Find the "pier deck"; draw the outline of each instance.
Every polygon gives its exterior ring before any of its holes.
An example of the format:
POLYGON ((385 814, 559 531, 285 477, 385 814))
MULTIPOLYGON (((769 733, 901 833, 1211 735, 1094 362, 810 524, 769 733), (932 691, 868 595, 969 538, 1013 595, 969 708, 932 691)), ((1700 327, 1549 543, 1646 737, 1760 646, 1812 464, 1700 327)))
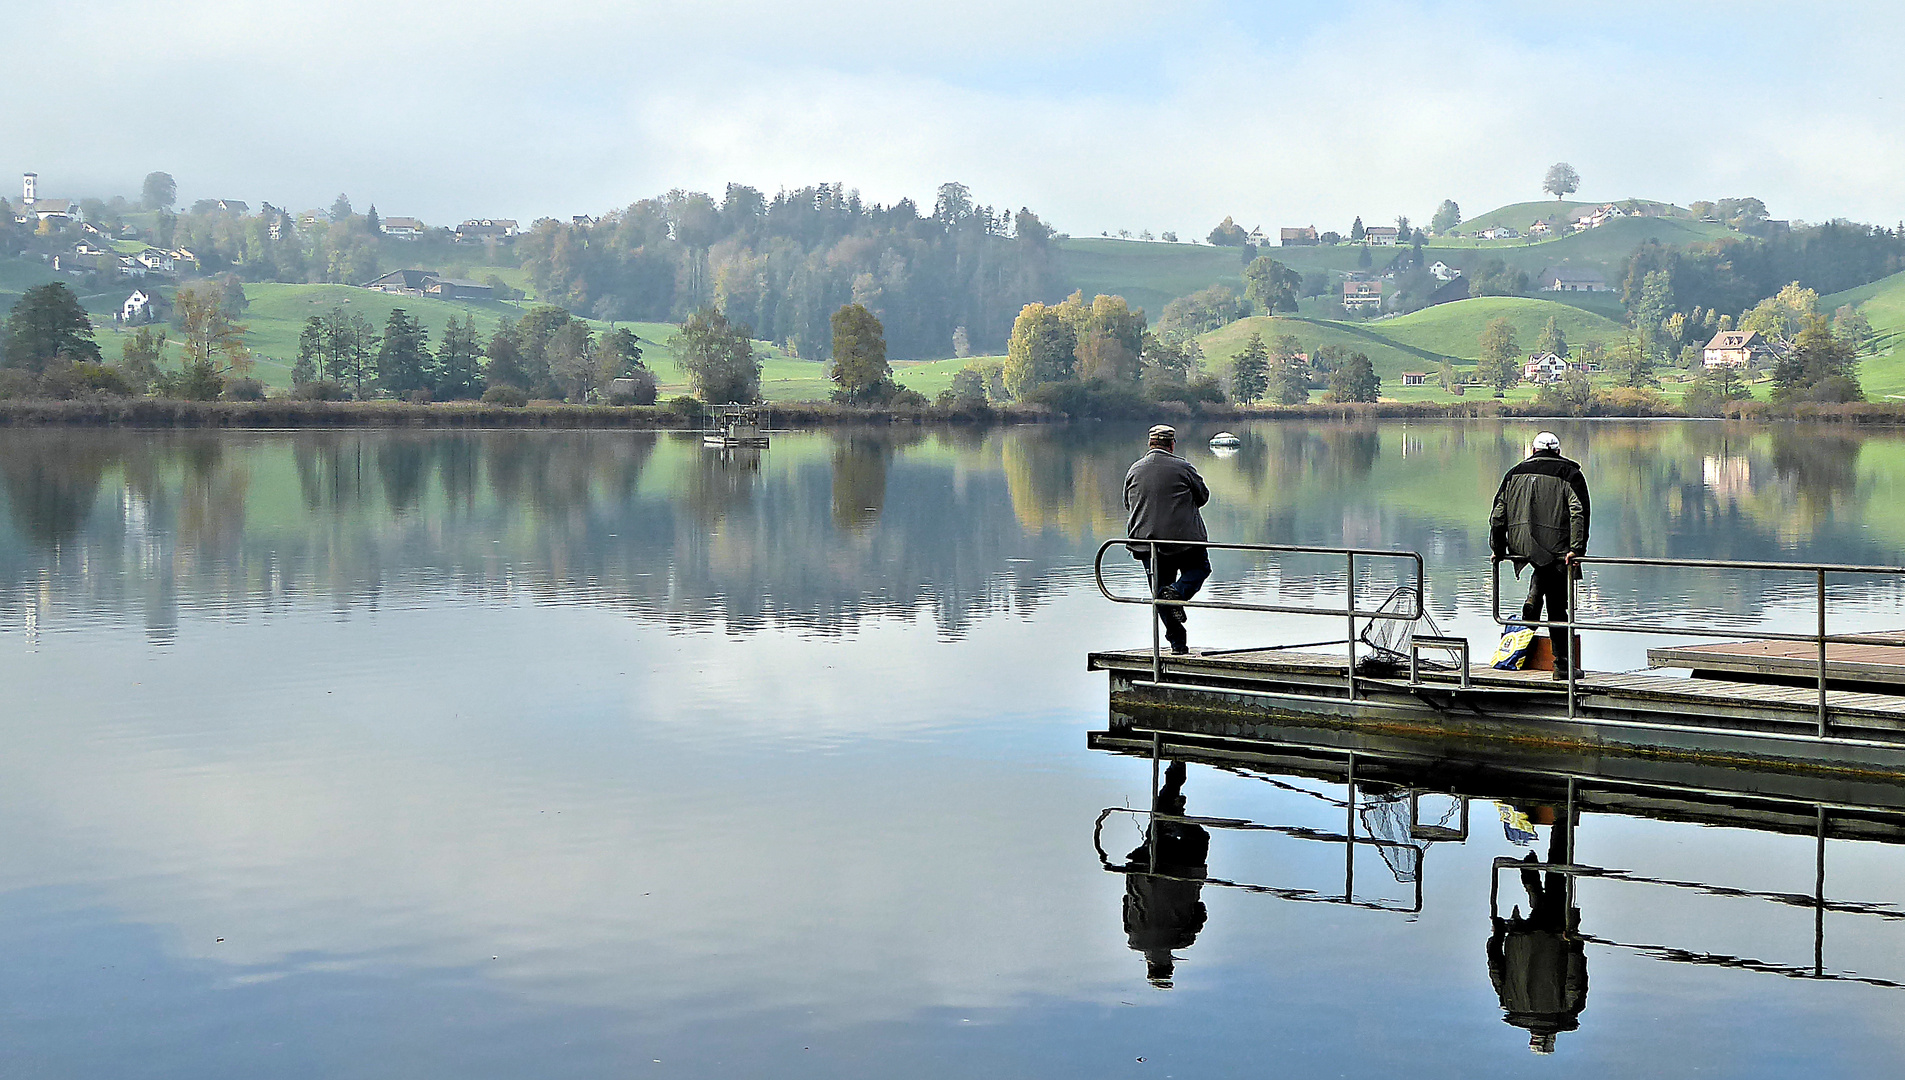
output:
MULTIPOLYGON (((1776 641, 1736 641, 1648 649, 1649 667, 1687 669, 1700 678, 1816 686, 1818 667, 1818 646, 1808 642, 1776 641)), ((1834 642, 1827 645, 1827 677, 1829 685, 1864 686, 1905 689, 1905 631, 1891 631, 1870 635, 1877 639, 1896 638, 1896 644, 1855 644, 1834 642)))
POLYGON ((1164 657, 1162 682, 1152 682, 1152 653, 1141 649, 1095 652, 1088 667, 1110 672, 1113 727, 1254 739, 1285 734, 1293 728, 1330 728, 1434 738, 1472 745, 1538 745, 1573 753, 1614 754, 1894 775, 1905 780, 1905 695, 1842 689, 1826 691, 1829 734, 1818 735, 1818 688, 1640 673, 1585 672, 1577 678, 1574 716, 1568 714, 1566 686, 1543 672, 1471 667, 1467 689, 1453 670, 1423 671, 1420 682, 1357 675, 1353 698, 1345 655, 1265 649, 1233 650, 1164 657))

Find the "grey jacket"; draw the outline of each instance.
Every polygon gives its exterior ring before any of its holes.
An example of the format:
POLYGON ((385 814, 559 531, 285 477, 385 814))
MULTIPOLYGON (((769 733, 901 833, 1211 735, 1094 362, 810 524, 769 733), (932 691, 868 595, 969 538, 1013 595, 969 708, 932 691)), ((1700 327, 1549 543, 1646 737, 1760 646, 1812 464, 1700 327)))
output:
POLYGON ((1130 467, 1125 478, 1124 505, 1128 512, 1127 536, 1139 539, 1173 539, 1204 541, 1209 538, 1199 510, 1210 498, 1209 489, 1193 465, 1185 459, 1154 447, 1130 467))
POLYGON ((1536 453, 1507 472, 1497 493, 1490 518, 1491 548, 1495 555, 1545 568, 1570 552, 1577 556, 1586 554, 1590 520, 1590 502, 1586 481, 1578 464, 1551 451, 1536 453))

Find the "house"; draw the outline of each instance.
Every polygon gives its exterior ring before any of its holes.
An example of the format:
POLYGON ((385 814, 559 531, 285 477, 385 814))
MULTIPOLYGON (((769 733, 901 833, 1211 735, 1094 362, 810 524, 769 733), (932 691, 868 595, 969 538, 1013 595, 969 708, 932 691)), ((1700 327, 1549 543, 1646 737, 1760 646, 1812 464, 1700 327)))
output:
POLYGON ((1535 383, 1547 383, 1558 382, 1573 366, 1554 352, 1540 354, 1531 354, 1524 365, 1522 375, 1524 381, 1535 383))
POLYGON ((1393 226, 1372 226, 1365 229, 1365 244, 1372 246, 1395 246, 1398 242, 1399 233, 1397 228, 1393 226))
POLYGON ((571 224, 581 226, 591 226, 597 223, 597 219, 590 215, 584 214, 572 215, 571 224))
POLYGON ((387 217, 382 219, 382 231, 385 236, 407 239, 413 239, 421 236, 424 230, 423 224, 417 219, 408 217, 387 217))
POLYGON ((1401 377, 1403 387, 1421 387, 1427 385, 1428 373, 1416 372, 1402 372, 1401 377))
POLYGON ((399 295, 423 296, 427 286, 439 280, 441 275, 436 272, 418 269, 404 269, 389 272, 361 286, 366 289, 399 295))
POLYGON ((1703 347, 1703 365, 1709 370, 1724 367, 1744 367, 1769 355, 1773 351, 1768 342, 1756 331, 1734 331, 1721 331, 1703 347))
POLYGON ((142 324, 154 321, 156 314, 152 295, 141 289, 135 289, 126 299, 116 317, 119 322, 126 324, 142 324))
POLYGON ((82 220, 82 215, 77 204, 69 200, 59 199, 38 199, 27 208, 29 216, 36 216, 38 221, 49 222, 58 225, 82 220))
POLYGON ((1431 275, 1441 282, 1448 282, 1462 276, 1462 270, 1450 266, 1439 259, 1428 268, 1431 275))
POLYGON ((1588 269, 1551 268, 1540 275, 1538 288, 1542 291, 1557 292, 1609 292, 1609 287, 1603 275, 1596 271, 1588 269))
POLYGON ((1547 237, 1552 235, 1554 231, 1551 223, 1545 220, 1537 220, 1528 227, 1527 234, 1531 237, 1547 237))
POLYGON ((1498 225, 1481 231, 1478 235, 1483 239, 1495 240, 1510 239, 1519 239, 1521 235, 1518 231, 1510 227, 1498 225))
POLYGON ((1358 308, 1380 306, 1382 299, 1382 281, 1371 281, 1346 280, 1343 284, 1343 307, 1348 308, 1358 308))
POLYGON ((149 247, 133 257, 146 271, 154 271, 168 274, 174 272, 176 261, 172 253, 156 248, 149 247))
POLYGON ((424 289, 424 295, 447 300, 487 300, 493 298, 493 288, 489 285, 473 281, 456 279, 440 278, 428 282, 424 289))
POLYGON ((1255 226, 1248 235, 1248 242, 1253 246, 1263 246, 1266 242, 1266 238, 1260 226, 1255 226))
POLYGON ((1281 228, 1280 246, 1316 246, 1320 241, 1317 229, 1313 226, 1298 228, 1281 228))
POLYGON ((508 239, 517 236, 520 231, 517 221, 510 219, 472 219, 464 222, 456 227, 453 238, 455 242, 469 242, 493 239, 508 239))
POLYGON ((249 214, 249 206, 247 202, 239 200, 218 199, 213 201, 214 207, 219 211, 240 215, 249 214))
POLYGON ((83 256, 97 256, 107 254, 106 250, 84 241, 76 243, 74 250, 75 254, 83 256))

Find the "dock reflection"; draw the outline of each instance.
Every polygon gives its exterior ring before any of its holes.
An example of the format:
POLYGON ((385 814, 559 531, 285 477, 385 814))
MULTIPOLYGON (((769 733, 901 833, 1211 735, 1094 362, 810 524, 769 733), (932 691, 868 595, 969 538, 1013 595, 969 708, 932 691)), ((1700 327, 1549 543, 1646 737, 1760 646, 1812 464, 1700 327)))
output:
MULTIPOLYGON (((1419 918, 1429 848, 1447 842, 1480 851, 1436 861, 1465 880, 1441 882, 1488 898, 1485 969, 1505 1023, 1526 1032, 1531 1051, 1555 1053, 1558 1036, 1581 1028, 1588 1005, 1590 952, 1616 952, 1661 962, 1903 990, 1905 982, 1828 963, 1826 915, 1860 917, 1870 923, 1905 922, 1905 909, 1891 903, 1828 897, 1829 840, 1905 845, 1905 790, 1855 779, 1756 772, 1752 769, 1652 768, 1648 777, 1594 774, 1595 762, 1467 760, 1340 744, 1340 736, 1321 734, 1315 744, 1125 731, 1093 732, 1092 748, 1152 761, 1154 798, 1150 810, 1119 807, 1100 812, 1094 837, 1104 868, 1126 876, 1125 927, 1130 947, 1145 952, 1153 984, 1171 986, 1173 951, 1189 948, 1206 922, 1204 890, 1210 886, 1297 902, 1334 904, 1419 918), (1772 872, 1750 862, 1728 867, 1750 879, 1745 886, 1582 863, 1576 856, 1577 837, 1617 818, 1646 819, 1810 839, 1814 888, 1810 894, 1751 886, 1750 878, 1772 872), (1617 933, 1593 933, 1594 905, 1581 903, 1582 881, 1604 881, 1681 895, 1699 906, 1741 900, 1770 910, 1800 908, 1812 913, 1812 964, 1785 963, 1672 943, 1629 940, 1617 933), (1222 877, 1226 851, 1211 852, 1210 831, 1270 833, 1344 848, 1341 893, 1272 883, 1248 884, 1222 877), (1342 815, 1343 833, 1297 823, 1186 816, 1184 795, 1194 764, 1266 784, 1289 816, 1310 802, 1342 815), (1382 900, 1380 883, 1356 882, 1356 850, 1379 850, 1394 881, 1414 887, 1412 907, 1382 900), (1105 821, 1122 813, 1142 820, 1146 839, 1119 865, 1104 855, 1105 821), (1488 819, 1500 813, 1503 828, 1469 831, 1470 804, 1479 800, 1488 819), (1170 858, 1178 836, 1195 836, 1182 850, 1192 857, 1170 858), (1528 847, 1514 856, 1495 856, 1489 846, 1528 847), (1178 905, 1162 902, 1157 888, 1168 881, 1178 905), (1162 786, 1157 765, 1168 759, 1162 786)), ((1693 922, 1754 933, 1760 925, 1717 910, 1693 922)), ((1868 941, 1839 952, 1854 963, 1870 961, 1868 941)), ((1312 859, 1279 861, 1277 874, 1295 874, 1312 859)), ((1615 903, 1624 914, 1657 909, 1651 899, 1642 907, 1615 903)))

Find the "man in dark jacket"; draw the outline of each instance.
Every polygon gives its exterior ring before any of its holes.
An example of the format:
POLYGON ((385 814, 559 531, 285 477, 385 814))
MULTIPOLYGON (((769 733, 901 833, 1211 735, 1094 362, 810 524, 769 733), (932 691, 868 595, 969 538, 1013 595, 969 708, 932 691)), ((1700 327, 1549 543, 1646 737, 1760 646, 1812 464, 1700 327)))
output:
MULTIPOLYGON (((1534 438, 1529 457, 1506 473, 1494 502, 1490 520, 1491 547, 1496 559, 1512 559, 1517 576, 1524 565, 1532 565, 1531 580, 1522 615, 1529 622, 1541 621, 1544 604, 1549 623, 1568 620, 1568 574, 1579 575, 1575 560, 1585 555, 1589 536, 1590 506, 1588 489, 1579 464, 1560 455, 1560 441, 1554 433, 1543 431, 1534 438)), ((1567 633, 1549 630, 1555 661, 1555 679, 1565 678, 1572 660, 1567 633)))
MULTIPOLYGON (((1156 425, 1149 430, 1149 451, 1129 468, 1124 484, 1124 503, 1128 513, 1128 536, 1135 539, 1207 541, 1208 537, 1199 508, 1207 503, 1211 493, 1192 463, 1174 454, 1176 430, 1168 425, 1156 425)), ((1156 544, 1156 565, 1152 564, 1152 544, 1131 544, 1128 550, 1147 567, 1155 598, 1185 602, 1193 598, 1211 573, 1207 550, 1200 546, 1156 544)), ((1161 606, 1156 609, 1173 654, 1188 653, 1185 609, 1178 606, 1161 606)))

